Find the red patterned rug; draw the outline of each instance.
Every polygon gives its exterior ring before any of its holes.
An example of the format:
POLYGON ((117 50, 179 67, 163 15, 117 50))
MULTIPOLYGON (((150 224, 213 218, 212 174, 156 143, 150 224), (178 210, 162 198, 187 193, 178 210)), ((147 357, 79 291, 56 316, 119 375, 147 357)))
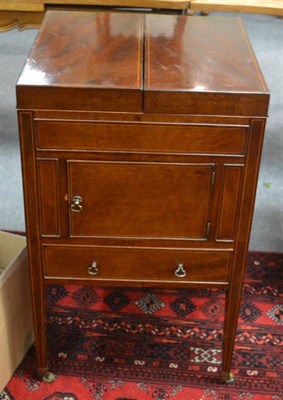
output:
POLYGON ((88 400, 92 399, 111 400, 237 400, 282 400, 282 331, 283 319, 282 288, 283 254, 265 253, 249 253, 233 363, 233 371, 237 380, 231 385, 219 385, 219 371, 221 363, 221 345, 224 303, 224 293, 218 290, 173 290, 124 288, 120 289, 55 285, 47 287, 48 309, 48 345, 50 370, 60 376, 53 384, 45 384, 34 378, 35 354, 32 348, 1 395, 0 400, 88 400))

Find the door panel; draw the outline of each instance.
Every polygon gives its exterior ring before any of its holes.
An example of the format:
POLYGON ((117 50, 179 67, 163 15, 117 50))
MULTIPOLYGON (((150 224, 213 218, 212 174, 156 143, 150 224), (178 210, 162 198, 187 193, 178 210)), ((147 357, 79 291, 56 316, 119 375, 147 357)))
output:
POLYGON ((211 186, 213 165, 203 164, 181 164, 130 162, 124 162, 68 161, 68 167, 70 232, 71 236, 101 237, 176 238, 206 239, 206 234, 211 198, 211 186), (80 196, 82 203, 77 207, 71 204, 74 196, 80 196))

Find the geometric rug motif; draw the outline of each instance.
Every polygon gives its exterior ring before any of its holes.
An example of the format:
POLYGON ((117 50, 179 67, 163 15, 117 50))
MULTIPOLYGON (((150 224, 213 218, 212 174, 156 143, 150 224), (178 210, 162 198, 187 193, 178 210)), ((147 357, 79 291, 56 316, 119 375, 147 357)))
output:
POLYGON ((224 301, 223 301, 220 299, 215 299, 211 298, 203 304, 200 308, 201 310, 204 314, 206 316, 211 320, 216 320, 220 318, 223 315, 224 311, 224 301))
POLYGON ((144 313, 148 314, 152 314, 157 311, 166 306, 165 305, 154 293, 150 293, 138 299, 135 303, 144 313))
POLYGON ((196 348, 192 347, 190 348, 194 353, 194 358, 191 359, 192 362, 201 363, 205 362, 206 363, 217 364, 221 364, 221 357, 218 356, 221 355, 221 350, 214 349, 210 349, 196 348))
POLYGON ((283 325, 283 304, 277 304, 267 311, 267 316, 273 320, 277 325, 283 325))
POLYGON ((109 294, 104 298, 104 302, 108 305, 111 310, 115 311, 119 311, 128 305, 130 301, 129 297, 125 295, 125 294, 121 289, 120 291, 119 289, 114 291, 109 294))
POLYGON ((186 297, 182 296, 177 298, 172 302, 171 301, 170 306, 171 310, 173 310, 177 316, 181 317, 185 317, 196 309, 196 305, 186 297))
POLYGON ((91 306, 96 303, 99 299, 99 297, 96 292, 94 288, 90 286, 86 286, 81 288, 80 288, 73 293, 72 297, 75 301, 78 307, 85 308, 87 308, 91 306))
POLYGON ((240 308, 240 312, 239 314, 242 319, 246 322, 252 323, 253 322, 263 314, 257 306, 250 302, 245 302, 244 304, 243 302, 240 308))
POLYGON ((67 291, 65 286, 63 285, 55 284, 53 285, 48 285, 46 289, 46 294, 47 302, 52 303, 56 303, 65 298, 68 296, 68 291, 67 291))
POLYGON ((5 390, 1 393, 0 394, 0 400, 15 400, 15 398, 11 395, 7 389, 3 389, 5 390))

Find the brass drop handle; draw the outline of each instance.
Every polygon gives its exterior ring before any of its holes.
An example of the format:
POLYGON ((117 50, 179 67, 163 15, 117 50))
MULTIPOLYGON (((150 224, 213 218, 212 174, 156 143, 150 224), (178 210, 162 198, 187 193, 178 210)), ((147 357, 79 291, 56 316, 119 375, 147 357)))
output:
POLYGON ((76 196, 73 196, 71 206, 70 206, 72 211, 75 212, 81 212, 83 209, 82 203, 83 201, 82 197, 78 195, 74 195, 76 196))
POLYGON ((179 278, 183 278, 186 277, 187 273, 185 268, 183 264, 179 263, 181 264, 178 264, 176 269, 175 272, 175 276, 179 278))
POLYGON ((98 268, 97 264, 94 260, 94 262, 92 262, 91 266, 88 267, 88 273, 91 275, 97 275, 99 271, 98 268))

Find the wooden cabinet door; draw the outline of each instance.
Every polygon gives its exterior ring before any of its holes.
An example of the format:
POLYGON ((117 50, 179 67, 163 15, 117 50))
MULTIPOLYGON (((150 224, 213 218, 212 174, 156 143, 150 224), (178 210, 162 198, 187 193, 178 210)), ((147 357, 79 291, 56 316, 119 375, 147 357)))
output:
POLYGON ((202 164, 147 162, 128 162, 76 161, 68 160, 68 196, 70 204, 69 213, 70 235, 74 237, 105 237, 138 238, 182 238, 206 240, 212 194, 212 176, 214 169, 214 164, 202 164))

